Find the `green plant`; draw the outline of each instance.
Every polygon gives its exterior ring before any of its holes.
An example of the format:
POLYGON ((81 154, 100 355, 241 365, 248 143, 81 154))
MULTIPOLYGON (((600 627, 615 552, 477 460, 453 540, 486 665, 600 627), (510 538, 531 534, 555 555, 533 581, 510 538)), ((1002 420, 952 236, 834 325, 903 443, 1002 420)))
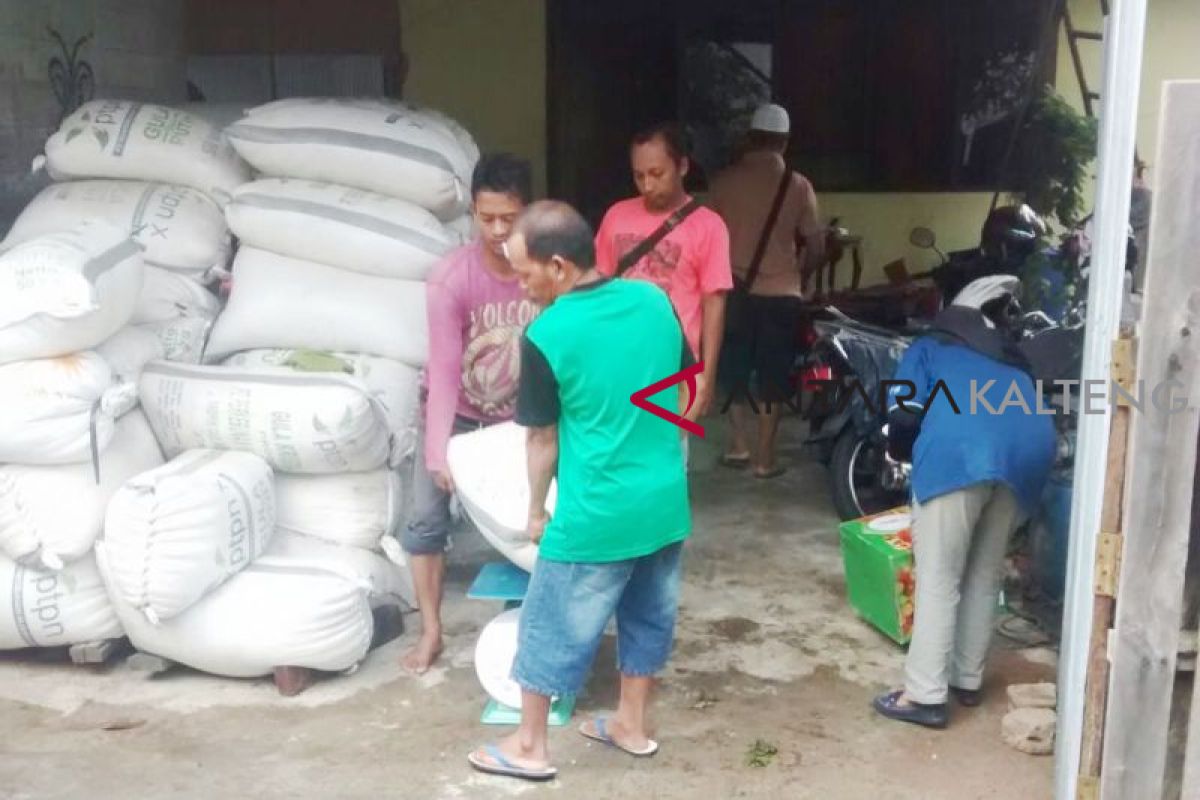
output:
POLYGON ((1085 208, 1084 190, 1089 167, 1096 155, 1098 131, 1096 121, 1076 111, 1048 85, 1032 105, 1022 130, 1014 163, 1016 193, 1037 212, 1045 217, 1054 216, 1062 227, 1070 228, 1078 221, 1085 208))
POLYGON ((778 747, 770 742, 758 738, 749 748, 746 755, 746 760, 747 766, 758 768, 767 767, 773 760, 778 753, 778 747))

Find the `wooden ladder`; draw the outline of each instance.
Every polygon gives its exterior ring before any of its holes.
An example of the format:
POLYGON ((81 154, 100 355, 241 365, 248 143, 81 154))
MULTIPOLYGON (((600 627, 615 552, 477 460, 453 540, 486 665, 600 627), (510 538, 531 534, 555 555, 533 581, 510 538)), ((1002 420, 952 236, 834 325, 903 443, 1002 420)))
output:
MULTIPOLYGON (((1061 5, 1062 22, 1068 43, 1077 80, 1082 94, 1085 112, 1090 117, 1096 117, 1094 103, 1102 98, 1100 94, 1092 90, 1089 86, 1081 55, 1079 41, 1103 43, 1103 33, 1077 29, 1073 23, 1069 8, 1069 0, 1062 0, 1061 5)), ((1099 0, 1103 16, 1108 17, 1110 10, 1109 0, 1099 0)))

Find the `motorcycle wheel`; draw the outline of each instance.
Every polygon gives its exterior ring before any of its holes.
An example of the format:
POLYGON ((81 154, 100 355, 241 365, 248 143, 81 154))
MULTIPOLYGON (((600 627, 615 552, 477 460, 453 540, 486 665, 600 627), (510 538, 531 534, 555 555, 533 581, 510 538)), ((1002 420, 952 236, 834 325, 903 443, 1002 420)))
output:
POLYGON ((877 513, 905 504, 908 493, 884 488, 881 483, 884 442, 860 435, 852 426, 842 431, 834 445, 830 465, 831 491, 835 509, 842 520, 850 520, 877 513))

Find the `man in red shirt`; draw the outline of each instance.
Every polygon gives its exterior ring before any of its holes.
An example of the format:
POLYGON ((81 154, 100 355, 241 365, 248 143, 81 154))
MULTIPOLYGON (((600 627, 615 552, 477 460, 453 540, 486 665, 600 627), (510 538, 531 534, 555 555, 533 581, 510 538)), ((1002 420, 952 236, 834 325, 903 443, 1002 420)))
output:
MULTIPOLYGON (((704 371, 698 382, 696 402, 700 416, 709 409, 713 397, 724 323, 725 292, 732 288, 729 235, 723 220, 710 209, 699 207, 690 213, 648 252, 621 274, 625 277, 650 281, 668 293, 695 358, 704 362, 704 371)), ((638 196, 615 203, 606 213, 595 238, 597 269, 604 275, 617 275, 619 262, 674 214, 693 201, 683 187, 689 164, 682 134, 674 124, 660 124, 634 136, 631 148, 631 165, 638 196)))

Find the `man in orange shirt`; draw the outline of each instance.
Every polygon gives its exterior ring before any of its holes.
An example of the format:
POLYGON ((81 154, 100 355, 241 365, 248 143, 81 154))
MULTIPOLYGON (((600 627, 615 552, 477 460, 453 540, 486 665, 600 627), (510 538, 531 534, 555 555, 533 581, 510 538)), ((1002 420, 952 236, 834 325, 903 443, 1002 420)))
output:
POLYGON ((733 287, 729 256, 729 238, 725 224, 715 212, 703 207, 688 208, 694 203, 683 187, 689 164, 682 134, 674 124, 661 124, 636 135, 631 146, 631 165, 638 196, 615 203, 606 213, 595 238, 596 266, 600 273, 650 281, 668 293, 695 357, 706 365, 697 385, 698 415, 705 414, 714 395, 724 321, 725 292, 733 287), (683 217, 656 245, 624 270, 617 269, 621 261, 674 215, 683 217))

